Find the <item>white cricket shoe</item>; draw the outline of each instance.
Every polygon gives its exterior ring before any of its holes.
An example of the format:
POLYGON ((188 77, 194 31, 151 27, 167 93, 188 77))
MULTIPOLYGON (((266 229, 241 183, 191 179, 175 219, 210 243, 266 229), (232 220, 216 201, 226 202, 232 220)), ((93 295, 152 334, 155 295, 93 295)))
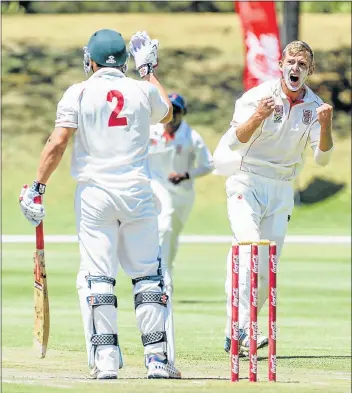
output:
MULTIPOLYGON (((249 352, 250 341, 249 336, 249 329, 239 329, 239 336, 240 350, 240 354, 247 356, 248 356, 249 352)), ((268 345, 268 337, 262 335, 260 331, 258 331, 257 336, 257 349, 263 348, 264 347, 268 345)))
POLYGON ((181 379, 181 372, 175 367, 173 363, 166 361, 168 359, 162 360, 156 355, 149 355, 147 367, 148 369, 147 378, 150 379, 181 379))
MULTIPOLYGON (((240 356, 248 356, 249 350, 249 342, 250 344, 249 335, 249 329, 239 329, 239 334, 240 356)), ((257 339, 257 349, 259 349, 264 347, 268 345, 268 337, 267 337, 263 335, 258 330, 257 339)), ((225 337, 225 340, 224 349, 226 352, 230 352, 231 346, 231 341, 229 337, 225 337)))
POLYGON ((96 366, 91 370, 90 375, 90 377, 93 379, 117 379, 117 372, 113 371, 100 371, 96 366))

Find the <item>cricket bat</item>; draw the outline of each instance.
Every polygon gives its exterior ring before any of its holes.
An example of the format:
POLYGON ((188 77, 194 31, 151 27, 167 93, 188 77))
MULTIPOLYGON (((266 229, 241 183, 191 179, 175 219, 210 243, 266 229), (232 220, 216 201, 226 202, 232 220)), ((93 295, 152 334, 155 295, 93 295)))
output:
MULTIPOLYGON (((38 354, 39 358, 44 358, 46 354, 49 334, 50 321, 48 291, 45 263, 44 244, 44 240, 43 221, 36 228, 36 250, 34 254, 34 330, 33 335, 34 340, 33 344, 36 353, 38 354)), ((37 197, 36 203, 41 203, 41 197, 37 197)))

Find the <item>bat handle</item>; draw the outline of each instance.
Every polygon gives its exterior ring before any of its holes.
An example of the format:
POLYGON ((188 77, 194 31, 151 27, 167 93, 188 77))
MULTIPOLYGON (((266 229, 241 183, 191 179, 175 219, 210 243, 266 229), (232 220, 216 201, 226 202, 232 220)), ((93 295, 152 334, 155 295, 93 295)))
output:
MULTIPOLYGON (((43 220, 36 228, 36 249, 39 250, 43 250, 44 248, 44 239, 43 224, 43 220)), ((39 196, 34 197, 34 203, 42 204, 42 196, 39 195, 39 196)))

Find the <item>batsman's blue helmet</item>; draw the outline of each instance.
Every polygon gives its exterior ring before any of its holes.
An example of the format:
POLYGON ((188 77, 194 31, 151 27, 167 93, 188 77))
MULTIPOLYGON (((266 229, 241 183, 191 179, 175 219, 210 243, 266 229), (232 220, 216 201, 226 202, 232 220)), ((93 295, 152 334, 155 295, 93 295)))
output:
POLYGON ((176 93, 171 93, 173 94, 169 94, 169 98, 173 106, 175 106, 183 110, 183 112, 184 116, 187 112, 186 102, 182 96, 176 93))
POLYGON ((91 59, 101 66, 112 67, 122 66, 127 62, 128 54, 124 40, 120 33, 116 31, 108 29, 103 29, 94 33, 91 37, 88 43, 87 48, 91 59))

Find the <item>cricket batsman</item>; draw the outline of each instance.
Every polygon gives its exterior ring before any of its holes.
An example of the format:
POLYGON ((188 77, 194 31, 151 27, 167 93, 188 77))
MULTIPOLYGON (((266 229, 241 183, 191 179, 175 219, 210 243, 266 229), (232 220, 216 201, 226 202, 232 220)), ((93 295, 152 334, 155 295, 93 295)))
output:
POLYGON ((155 125, 150 128, 149 162, 151 174, 153 191, 161 203, 161 211, 158 217, 160 240, 163 261, 166 265, 167 271, 165 282, 167 290, 172 293, 172 278, 173 262, 177 253, 179 236, 188 218, 193 206, 195 198, 194 184, 196 179, 209 173, 213 170, 213 161, 212 156, 202 137, 184 120, 187 110, 186 102, 180 94, 174 93, 169 95, 173 108, 173 119, 168 123, 155 125))
MULTIPOLYGON (((236 101, 234 113, 229 129, 222 137, 214 153, 215 173, 227 176, 226 186, 228 215, 235 242, 268 239, 277 243, 277 252, 279 257, 281 251, 294 204, 293 182, 301 170, 303 163, 302 155, 307 144, 310 144, 317 164, 323 166, 328 164, 333 150, 332 127, 333 108, 318 97, 306 84, 306 80, 314 71, 314 54, 308 44, 302 41, 293 41, 284 48, 279 64, 282 75, 280 79, 266 82, 247 91, 241 98, 236 101)), ((249 348, 249 331, 250 245, 242 250, 240 257, 240 313, 239 318, 240 338, 240 354, 247 355, 249 348)), ((258 311, 262 308, 268 297, 268 253, 266 248, 260 246, 259 265, 259 278, 258 311)), ((231 305, 231 248, 227 258, 227 277, 225 286, 227 295, 227 314, 225 350, 230 351, 231 305)), ((258 348, 267 345, 268 338, 258 334, 258 348)))
POLYGON ((42 152, 36 179, 31 187, 24 186, 20 195, 20 205, 25 216, 34 226, 38 226, 45 216, 44 205, 34 203, 34 197, 44 194, 48 180, 59 164, 70 139, 74 136, 71 172, 77 183, 74 205, 80 252, 80 267, 77 279, 77 285, 83 321, 88 359, 92 377, 99 379, 116 379, 123 364, 118 336, 117 321, 118 302, 114 292, 118 267, 121 266, 132 281, 136 317, 144 350, 148 378, 180 378, 181 374, 167 357, 167 333, 165 329, 165 310, 167 306, 167 297, 163 292, 163 278, 159 253, 159 240, 156 203, 150 184, 148 165, 149 130, 151 124, 168 123, 173 118, 172 106, 167 94, 155 74, 155 68, 158 62, 158 41, 150 39, 146 32, 138 32, 132 36, 129 47, 141 80, 135 80, 126 76, 129 54, 122 35, 114 30, 102 29, 93 34, 84 50, 84 69, 89 78, 68 88, 58 104, 55 128, 42 152))

